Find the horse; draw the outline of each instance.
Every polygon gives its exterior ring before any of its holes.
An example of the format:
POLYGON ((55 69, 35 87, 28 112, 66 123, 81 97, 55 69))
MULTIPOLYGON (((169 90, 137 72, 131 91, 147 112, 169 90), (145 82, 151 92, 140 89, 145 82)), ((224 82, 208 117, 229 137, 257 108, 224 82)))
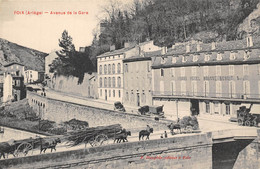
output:
POLYGON ((145 135, 146 137, 147 135, 146 140, 148 139, 149 141, 149 137, 150 133, 153 133, 153 128, 152 129, 151 127, 149 131, 145 130, 141 130, 139 133, 139 142, 142 136, 142 141, 145 135))
POLYGON ((177 123, 178 124, 171 124, 167 126, 170 130, 172 135, 174 134, 174 129, 176 129, 180 131, 181 134, 181 125, 177 123))
POLYGON ((5 142, 1 142, 0 145, 0 160, 3 155, 4 160, 5 158, 5 153, 7 153, 7 157, 8 159, 8 155, 9 153, 13 154, 14 158, 15 157, 15 153, 14 155, 15 150, 15 146, 13 145, 14 141, 11 142, 13 143, 5 142))
POLYGON ((117 143, 119 143, 123 140, 124 143, 125 141, 128 142, 127 137, 127 136, 131 136, 131 131, 126 131, 125 133, 121 133, 115 136, 114 143, 117 141, 117 143))
POLYGON ((60 138, 46 139, 46 140, 42 138, 40 138, 40 155, 43 150, 44 154, 45 152, 49 147, 51 149, 51 153, 53 149, 54 150, 56 151, 56 146, 58 143, 62 143, 61 142, 60 138))

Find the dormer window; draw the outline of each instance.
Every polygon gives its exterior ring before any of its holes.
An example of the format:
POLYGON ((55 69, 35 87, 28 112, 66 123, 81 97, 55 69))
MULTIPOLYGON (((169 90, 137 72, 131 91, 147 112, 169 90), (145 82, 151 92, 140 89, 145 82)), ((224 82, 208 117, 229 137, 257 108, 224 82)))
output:
POLYGON ((231 50, 230 56, 230 60, 235 60, 236 58, 236 53, 235 53, 232 51, 231 50))
POLYGON ((198 60, 198 55, 193 55, 193 62, 197 62, 198 60))
POLYGON ((182 62, 186 62, 187 60, 187 56, 184 55, 182 58, 182 62))
POLYGON ((204 59, 205 61, 209 61, 210 59, 210 55, 208 54, 206 54, 204 59))
POLYGON ((217 53, 217 60, 222 60, 222 54, 221 53, 217 53))
POLYGON ((247 50, 245 50, 244 53, 244 60, 246 60, 250 58, 250 56, 251 52, 247 50))
POLYGON ((176 57, 172 56, 172 63, 176 63, 177 60, 176 57))
POLYGON ((165 64, 166 62, 166 58, 162 57, 161 58, 161 64, 165 64))

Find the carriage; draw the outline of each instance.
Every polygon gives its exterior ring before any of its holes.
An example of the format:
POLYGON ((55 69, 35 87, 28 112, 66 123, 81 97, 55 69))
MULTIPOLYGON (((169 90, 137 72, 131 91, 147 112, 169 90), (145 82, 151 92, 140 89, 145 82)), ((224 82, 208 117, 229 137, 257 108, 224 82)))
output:
POLYGON ((151 115, 159 117, 164 117, 163 106, 151 106, 145 105, 147 106, 143 106, 138 109, 138 114, 142 115, 153 116, 151 115))
POLYGON ((115 102, 114 105, 114 110, 116 110, 124 112, 126 111, 122 103, 118 101, 119 102, 115 102))
POLYGON ((180 120, 179 120, 175 123, 171 123, 171 124, 167 126, 170 130, 172 135, 174 135, 174 129, 178 129, 180 133, 195 133, 200 132, 199 130, 199 126, 197 118, 194 116, 185 116, 180 120))
POLYGON ((242 126, 242 125, 249 126, 256 126, 257 128, 259 121, 260 123, 260 105, 255 105, 251 104, 249 108, 246 108, 246 106, 241 106, 237 112, 237 120, 238 124, 242 126))

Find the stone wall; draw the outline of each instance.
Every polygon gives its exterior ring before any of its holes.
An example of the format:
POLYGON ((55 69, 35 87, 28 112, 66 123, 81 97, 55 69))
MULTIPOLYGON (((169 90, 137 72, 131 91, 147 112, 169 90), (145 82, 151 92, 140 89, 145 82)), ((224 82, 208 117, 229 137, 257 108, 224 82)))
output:
POLYGON ((212 143, 211 135, 209 134, 204 134, 189 136, 145 141, 114 144, 84 149, 61 152, 32 156, 2 160, 0 162, 1 168, 15 168, 19 165, 19 168, 88 168, 94 169, 99 168, 132 168, 163 168, 170 169, 174 168, 207 169, 212 169, 212 143))
POLYGON ((167 122, 156 121, 152 118, 146 117, 142 117, 137 115, 124 113, 115 111, 92 107, 75 104, 57 100, 47 98, 31 92, 28 92, 27 96, 29 104, 34 110, 40 114, 42 118, 57 122, 58 123, 66 121, 75 118, 80 120, 84 120, 88 122, 90 127, 109 125, 120 123, 122 127, 127 129, 131 129, 131 131, 140 131, 140 127, 145 130, 147 124, 154 128, 154 130, 167 130, 167 122), (135 126, 140 126, 138 127, 135 126))

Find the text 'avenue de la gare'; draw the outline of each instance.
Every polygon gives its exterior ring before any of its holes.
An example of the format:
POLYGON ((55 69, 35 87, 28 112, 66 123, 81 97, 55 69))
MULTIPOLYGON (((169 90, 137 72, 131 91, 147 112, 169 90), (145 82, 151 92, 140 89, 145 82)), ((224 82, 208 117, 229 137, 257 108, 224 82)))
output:
POLYGON ((15 10, 14 13, 14 15, 44 15, 42 14, 49 15, 47 14, 52 15, 88 15, 88 12, 86 11, 29 11, 25 10, 19 11, 15 10))

